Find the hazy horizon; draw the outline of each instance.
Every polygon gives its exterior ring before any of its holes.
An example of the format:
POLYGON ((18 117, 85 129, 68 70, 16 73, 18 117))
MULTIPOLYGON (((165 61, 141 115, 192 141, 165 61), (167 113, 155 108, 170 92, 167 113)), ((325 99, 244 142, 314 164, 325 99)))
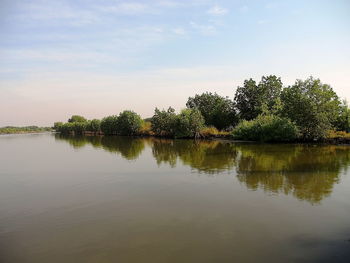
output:
POLYGON ((21 126, 27 125, 50 126, 56 121, 65 121, 73 114, 82 115, 89 119, 117 114, 124 109, 134 110, 144 118, 152 116, 155 107, 164 108, 171 106, 178 110, 184 107, 188 97, 207 91, 233 98, 236 87, 243 84, 244 79, 253 78, 258 82, 262 76, 273 74, 281 77, 284 85, 294 84, 295 79, 305 79, 311 75, 332 86, 341 98, 350 100, 350 2, 345 0, 329 1, 257 1, 213 1, 209 0, 169 1, 165 0, 145 1, 67 1, 13 1, 1 0, 0 8, 0 126, 12 125, 21 126))

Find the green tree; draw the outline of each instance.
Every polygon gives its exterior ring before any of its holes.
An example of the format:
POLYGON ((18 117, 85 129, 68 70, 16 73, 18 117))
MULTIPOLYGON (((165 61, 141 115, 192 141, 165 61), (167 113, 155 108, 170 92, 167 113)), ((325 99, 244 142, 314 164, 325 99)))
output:
POLYGON ((205 123, 204 119, 201 113, 198 109, 194 108, 196 109, 185 109, 181 111, 181 113, 176 116, 175 135, 175 137, 180 138, 191 137, 198 137, 199 133, 200 130, 204 127, 205 123))
POLYGON ((53 128, 55 131, 59 131, 61 127, 63 124, 62 122, 55 122, 53 128))
POLYGON ((350 130, 350 109, 349 109, 347 101, 343 101, 339 108, 339 112, 338 117, 333 124, 333 125, 336 129, 340 131, 344 131, 349 132, 350 130))
POLYGON ((97 119, 94 119, 88 122, 87 130, 93 132, 98 132, 100 131, 101 121, 97 119))
POLYGON ((142 123, 142 118, 137 114, 135 112, 126 110, 119 114, 117 121, 117 134, 122 135, 135 135, 140 130, 142 123))
POLYGON ((338 118, 340 103, 338 96, 328 84, 324 84, 318 79, 310 77, 304 81, 298 79, 294 85, 287 87, 282 91, 281 98, 283 105, 282 113, 284 117, 287 117, 297 124, 301 133, 302 139, 307 140, 321 139, 326 137, 328 130, 333 128, 332 122, 338 118))
POLYGON ((200 112, 204 118, 206 126, 214 126, 219 129, 225 129, 235 125, 237 121, 236 113, 233 101, 227 97, 223 97, 215 93, 206 92, 199 95, 198 94, 193 97, 189 97, 186 106, 191 109, 197 108, 200 112))
POLYGON ((169 107, 168 110, 160 110, 156 107, 155 110, 153 117, 151 119, 151 128, 154 133, 159 136, 174 136, 174 130, 175 126, 176 118, 175 110, 171 107, 169 107))
POLYGON ((240 119, 249 120, 255 119, 259 114, 263 113, 264 105, 270 110, 273 109, 280 96, 283 85, 281 79, 273 75, 268 76, 263 76, 261 80, 258 85, 253 79, 245 80, 243 87, 238 87, 235 94, 235 103, 237 108, 239 112, 240 119))
POLYGON ((82 116, 78 115, 72 115, 70 119, 68 119, 68 122, 72 123, 77 122, 87 122, 87 119, 82 116))
POLYGON ((258 117, 250 121, 244 120, 233 130, 233 135, 235 139, 253 141, 272 142, 291 141, 295 140, 298 136, 298 130, 295 124, 290 121, 289 119, 270 114, 259 114, 258 117))
POLYGON ((113 116, 109 116, 102 119, 100 126, 102 132, 106 135, 113 135, 117 134, 117 125, 118 117, 115 115, 111 115, 113 116))

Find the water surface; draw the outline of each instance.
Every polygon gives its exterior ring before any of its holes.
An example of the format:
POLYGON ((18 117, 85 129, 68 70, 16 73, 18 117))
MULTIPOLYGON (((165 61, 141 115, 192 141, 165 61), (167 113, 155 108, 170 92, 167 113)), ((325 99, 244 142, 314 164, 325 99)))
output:
POLYGON ((350 262, 350 146, 288 145, 241 143, 218 141, 169 140, 152 138, 136 139, 125 137, 66 137, 52 134, 0 135, 0 262, 212 262, 350 262))

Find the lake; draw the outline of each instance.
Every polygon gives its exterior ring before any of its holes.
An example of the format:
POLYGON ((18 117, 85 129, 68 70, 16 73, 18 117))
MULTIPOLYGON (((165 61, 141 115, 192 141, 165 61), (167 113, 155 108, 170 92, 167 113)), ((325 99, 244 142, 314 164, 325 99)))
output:
POLYGON ((0 262, 85 262, 279 262, 350 262, 350 146, 237 143, 222 141, 174 140, 151 138, 105 137, 70 137, 47 133, 43 134, 9 135, 0 136, 0 262))

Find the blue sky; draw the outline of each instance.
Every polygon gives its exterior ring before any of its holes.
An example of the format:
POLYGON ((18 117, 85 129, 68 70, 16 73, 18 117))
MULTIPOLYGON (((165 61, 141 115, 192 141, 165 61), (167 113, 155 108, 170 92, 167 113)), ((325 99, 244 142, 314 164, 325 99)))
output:
POLYGON ((107 115, 117 114, 123 109, 131 109, 146 117, 152 116, 155 107, 164 108, 171 106, 178 110, 184 107, 188 97, 200 92, 211 91, 233 98, 236 87, 247 78, 260 79, 262 75, 274 74, 281 77, 285 85, 292 84, 296 78, 303 79, 312 75, 331 85, 342 98, 350 99, 350 0, 321 1, 302 0, 284 1, 260 0, 250 1, 172 0, 136 1, 99 0, 90 1, 0 0, 0 125, 50 125, 55 121, 65 121, 71 114, 80 114, 90 118, 100 118, 107 115))

